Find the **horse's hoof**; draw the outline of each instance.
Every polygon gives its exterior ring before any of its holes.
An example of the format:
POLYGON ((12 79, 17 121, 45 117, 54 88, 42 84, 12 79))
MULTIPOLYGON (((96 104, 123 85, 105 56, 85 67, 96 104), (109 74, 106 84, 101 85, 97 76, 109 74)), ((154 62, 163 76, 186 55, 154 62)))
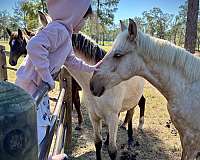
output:
POLYGON ((133 146, 134 148, 134 143, 133 139, 129 139, 128 142, 128 150, 130 150, 133 146))
POLYGON ((82 128, 81 125, 77 125, 75 128, 75 130, 79 131, 83 129, 82 128))
POLYGON ((102 149, 103 151, 107 151, 108 149, 108 145, 104 143, 103 144, 102 149))
POLYGON ((125 124, 122 124, 120 127, 121 129, 126 130, 127 129, 125 124))
POLYGON ((137 129, 139 133, 143 133, 143 129, 144 128, 138 127, 138 129, 137 129))
POLYGON ((134 147, 136 147, 140 146, 139 142, 137 140, 134 145, 134 147))
POLYGON ((130 150, 134 147, 136 147, 140 146, 139 142, 137 141, 133 141, 133 139, 129 139, 131 140, 128 140, 128 150, 130 150))
POLYGON ((125 151, 121 152, 121 154, 119 158, 121 160, 136 160, 137 159, 137 155, 139 154, 133 154, 133 153, 129 151, 127 152, 128 151, 125 151))

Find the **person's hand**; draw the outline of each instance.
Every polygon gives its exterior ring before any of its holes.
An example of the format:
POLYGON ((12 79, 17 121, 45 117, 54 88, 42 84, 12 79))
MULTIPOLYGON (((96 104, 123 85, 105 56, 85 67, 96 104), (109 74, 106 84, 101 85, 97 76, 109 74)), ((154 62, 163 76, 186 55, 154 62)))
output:
POLYGON ((102 61, 101 59, 98 63, 92 66, 94 71, 100 71, 99 67, 102 63, 102 61))
POLYGON ((55 82, 54 82, 51 84, 48 83, 43 81, 43 83, 47 84, 48 86, 48 90, 50 91, 54 89, 55 87, 55 82))
POLYGON ((101 60, 94 66, 99 67, 102 63, 104 61, 101 60))
POLYGON ((57 155, 51 156, 47 159, 50 160, 67 160, 68 158, 69 157, 65 154, 59 154, 57 155))

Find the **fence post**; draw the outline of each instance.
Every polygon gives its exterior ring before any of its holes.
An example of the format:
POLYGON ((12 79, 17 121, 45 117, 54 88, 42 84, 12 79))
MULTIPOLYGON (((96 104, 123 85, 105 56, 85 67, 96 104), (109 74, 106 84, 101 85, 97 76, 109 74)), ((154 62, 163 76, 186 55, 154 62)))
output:
POLYGON ((38 160, 38 149, 37 136, 36 109, 35 102, 32 97, 19 87, 11 83, 3 81, 0 81, 0 159, 4 160, 8 159, 11 160, 38 160))
POLYGON ((6 81, 8 79, 7 76, 6 61, 5 47, 0 45, 0 80, 2 81, 6 81))
POLYGON ((63 67, 60 74, 60 86, 65 88, 65 95, 63 100, 63 104, 65 108, 64 123, 64 128, 66 128, 65 134, 64 137, 64 152, 68 154, 71 154, 72 146, 72 78, 71 76, 65 67, 63 67))

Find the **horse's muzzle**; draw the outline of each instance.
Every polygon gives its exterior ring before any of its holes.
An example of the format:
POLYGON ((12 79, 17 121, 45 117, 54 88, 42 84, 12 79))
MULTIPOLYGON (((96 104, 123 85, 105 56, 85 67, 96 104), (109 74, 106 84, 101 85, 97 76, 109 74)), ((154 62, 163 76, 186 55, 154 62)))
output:
POLYGON ((91 79, 90 84, 90 90, 93 95, 98 97, 102 96, 105 90, 105 87, 103 86, 99 87, 101 86, 95 86, 93 81, 91 79))

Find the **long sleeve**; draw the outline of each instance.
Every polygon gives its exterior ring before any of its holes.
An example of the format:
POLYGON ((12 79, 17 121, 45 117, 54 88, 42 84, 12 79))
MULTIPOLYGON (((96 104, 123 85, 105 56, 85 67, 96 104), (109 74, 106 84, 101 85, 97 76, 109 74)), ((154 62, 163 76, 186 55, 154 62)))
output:
POLYGON ((68 56, 66 59, 65 63, 63 64, 67 67, 69 67, 73 69, 82 71, 87 72, 93 72, 95 67, 90 65, 89 65, 82 60, 75 56, 75 55, 72 50, 72 53, 69 55, 68 56))
POLYGON ((59 28, 59 29, 55 26, 51 27, 53 26, 48 27, 48 26, 41 31, 34 37, 30 40, 27 46, 27 52, 33 65, 34 65, 36 70, 43 81, 47 82, 50 86, 52 88, 54 88, 55 83, 52 77, 50 72, 50 68, 49 53, 53 50, 57 48, 67 39, 67 35, 63 34, 63 30, 59 28))

